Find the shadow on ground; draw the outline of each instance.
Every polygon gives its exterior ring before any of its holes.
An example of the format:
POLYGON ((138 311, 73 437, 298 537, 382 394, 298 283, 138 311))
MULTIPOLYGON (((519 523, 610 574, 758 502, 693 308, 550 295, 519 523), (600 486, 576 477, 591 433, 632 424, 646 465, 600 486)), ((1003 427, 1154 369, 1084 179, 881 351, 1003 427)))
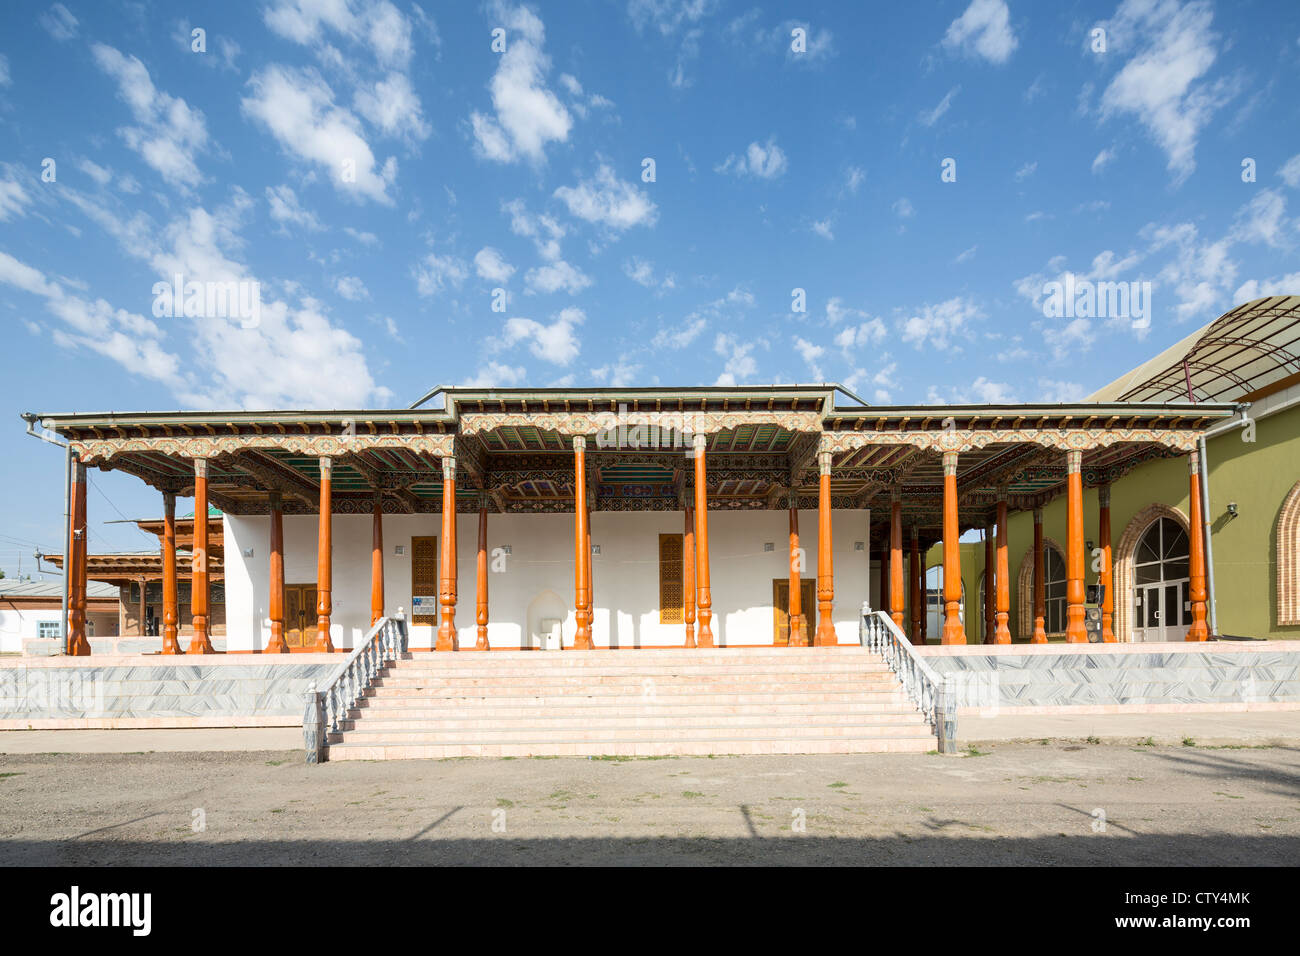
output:
POLYGON ((0 861, 7 865, 272 865, 714 865, 1106 865, 1220 865, 1291 866, 1300 858, 1300 837, 1246 837, 1230 834, 1198 836, 1136 836, 1121 832, 1085 836, 1022 838, 883 837, 879 838, 828 838, 803 835, 774 838, 683 838, 677 837, 529 839, 495 838, 433 839, 419 836, 403 841, 243 841, 235 842, 69 841, 9 840, 0 845, 0 861))

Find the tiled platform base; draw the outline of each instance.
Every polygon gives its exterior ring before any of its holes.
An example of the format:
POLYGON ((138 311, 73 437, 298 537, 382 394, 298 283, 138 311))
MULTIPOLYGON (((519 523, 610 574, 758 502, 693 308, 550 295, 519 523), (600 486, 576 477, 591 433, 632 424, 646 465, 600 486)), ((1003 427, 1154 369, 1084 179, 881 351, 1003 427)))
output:
POLYGON ((6 659, 0 666, 0 730, 93 729, 133 729, 179 727, 238 727, 301 726, 305 695, 313 681, 321 687, 342 667, 342 655, 281 655, 273 662, 258 662, 256 658, 219 655, 197 657, 132 656, 76 658, 6 659))
POLYGON ((330 739, 329 760, 361 760, 487 756, 668 756, 672 755, 924 752, 937 749, 936 739, 883 663, 863 648, 730 648, 616 654, 598 652, 504 652, 487 655, 416 654, 388 668, 330 739))
POLYGON ((1166 644, 931 647, 919 649, 930 665, 956 682, 960 714, 996 708, 1028 714, 1077 713, 1171 712, 1286 709, 1300 705, 1300 641, 1224 642, 1166 644))

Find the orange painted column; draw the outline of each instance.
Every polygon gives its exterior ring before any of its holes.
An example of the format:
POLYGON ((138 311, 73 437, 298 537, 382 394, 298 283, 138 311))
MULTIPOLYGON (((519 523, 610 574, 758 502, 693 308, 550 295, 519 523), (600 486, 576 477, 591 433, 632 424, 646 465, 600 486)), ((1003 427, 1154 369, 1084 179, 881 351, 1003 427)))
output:
POLYGON ((924 638, 921 626, 922 615, 921 598, 921 566, 919 542, 919 530, 914 525, 911 530, 911 541, 909 571, 909 584, 911 612, 910 617, 911 625, 909 637, 913 644, 924 644, 924 638))
POLYGON ((285 611, 283 543, 283 517, 281 500, 279 493, 271 493, 269 503, 270 525, 270 550, 269 554, 270 574, 269 614, 270 624, 270 638, 263 653, 289 653, 284 637, 285 611))
POLYGON ((1104 644, 1117 642, 1113 629, 1114 606, 1113 567, 1110 503, 1110 485, 1099 487, 1099 531, 1102 566, 1100 572, 1100 580, 1104 587, 1102 606, 1102 633, 1104 644))
POLYGON ((921 604, 920 629, 920 645, 928 644, 928 629, 929 609, 927 571, 926 565, 928 548, 922 548, 920 564, 920 582, 921 604))
POLYGON ((1008 510, 1007 489, 1003 487, 998 491, 997 514, 996 568, 996 624, 994 644, 1011 644, 1009 626, 1010 597, 1008 519, 1008 510))
POLYGON ((1084 602, 1086 597, 1084 580, 1085 554, 1083 523, 1083 496, 1081 466, 1082 451, 1067 451, 1067 529, 1066 582, 1067 617, 1066 640, 1070 643, 1087 643, 1084 602))
POLYGON ((317 615, 317 633, 313 650, 319 652, 334 652, 331 636, 332 594, 332 458, 322 457, 320 461, 320 479, 318 517, 317 615))
POLYGON ((441 531, 439 562, 439 589, 440 623, 436 636, 435 651, 457 651, 459 647, 455 620, 458 581, 456 527, 456 462, 454 457, 443 457, 442 462, 443 480, 442 484, 441 531))
POLYGON ((486 496, 482 496, 479 503, 476 596, 476 650, 485 651, 490 649, 488 635, 489 613, 489 559, 487 538, 488 526, 488 502, 486 496))
POLYGON ((1204 546, 1204 526, 1200 488, 1199 451, 1192 451, 1189 456, 1189 526, 1188 530, 1189 544, 1189 591, 1192 621, 1185 641, 1194 642, 1208 641, 1209 637, 1207 622, 1207 595, 1206 566, 1204 546))
POLYGON ((817 585, 818 599, 818 619, 815 642, 816 646, 835 646, 838 642, 833 623, 833 611, 834 593, 831 501, 831 478, 832 452, 822 450, 818 453, 819 471, 819 520, 817 585))
POLYGON ((175 504, 175 494, 168 492, 163 494, 164 510, 164 521, 162 541, 162 610, 163 628, 162 653, 168 655, 180 654, 181 650, 177 639, 179 618, 178 611, 178 591, 176 569, 175 504))
POLYGON ((1045 630, 1045 580, 1044 547, 1042 517, 1042 509, 1036 507, 1033 511, 1034 530, 1033 545, 1033 631, 1030 643, 1042 644, 1048 642, 1045 630))
POLYGON ((801 586, 801 554, 799 540, 798 511, 797 493, 792 489, 789 496, 789 527, 788 612, 788 646, 808 646, 808 637, 803 622, 801 586))
POLYGON ((86 499, 87 477, 84 464, 79 461, 73 467, 71 494, 71 526, 68 552, 65 556, 64 574, 69 576, 68 654, 72 656, 90 656, 91 646, 86 635, 87 567, 87 514, 86 499))
POLYGON ((945 610, 945 618, 941 642, 946 645, 967 643, 960 610, 962 593, 957 496, 957 484, 958 452, 943 452, 944 483, 943 493, 943 583, 945 610))
POLYGON ((377 490, 374 496, 372 516, 371 607, 370 626, 375 625, 384 615, 385 596, 382 495, 377 490))
POLYGON ((206 459, 196 458, 194 462, 195 474, 191 590, 191 605, 193 633, 188 648, 188 654, 203 654, 216 653, 209 639, 209 621, 210 605, 209 600, 208 509, 207 492, 208 472, 206 459))
POLYGON ((592 621, 591 598, 588 582, 588 570, 590 559, 589 534, 587 528, 588 517, 586 497, 585 437, 577 436, 573 438, 575 462, 574 467, 574 542, 575 616, 576 628, 573 649, 593 649, 591 626, 592 621))
POLYGON ((692 455, 694 459, 694 489, 696 530, 695 535, 696 561, 695 565, 698 632, 697 643, 700 648, 714 647, 713 632, 711 627, 712 611, 709 566, 707 511, 706 462, 707 435, 697 434, 693 436, 692 455))
POLYGON ((685 640, 684 647, 695 648, 696 594, 694 511, 692 504, 685 504, 684 509, 683 565, 683 591, 685 640))
POLYGON ((900 629, 904 631, 905 613, 903 543, 901 508, 901 492, 896 488, 891 491, 890 518, 890 610, 891 618, 900 629))
POLYGON ((995 526, 987 526, 984 530, 984 541, 983 624, 984 629, 983 644, 993 644, 996 628, 996 537, 995 526))

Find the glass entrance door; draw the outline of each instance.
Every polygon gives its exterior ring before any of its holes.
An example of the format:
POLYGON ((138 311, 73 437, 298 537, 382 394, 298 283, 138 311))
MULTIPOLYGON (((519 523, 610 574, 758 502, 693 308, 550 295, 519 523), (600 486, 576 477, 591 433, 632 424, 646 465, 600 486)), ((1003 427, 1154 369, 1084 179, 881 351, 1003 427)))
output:
POLYGON ((1139 586, 1137 594, 1136 640, 1149 642, 1185 640, 1190 623, 1188 579, 1177 581, 1168 581, 1139 586))

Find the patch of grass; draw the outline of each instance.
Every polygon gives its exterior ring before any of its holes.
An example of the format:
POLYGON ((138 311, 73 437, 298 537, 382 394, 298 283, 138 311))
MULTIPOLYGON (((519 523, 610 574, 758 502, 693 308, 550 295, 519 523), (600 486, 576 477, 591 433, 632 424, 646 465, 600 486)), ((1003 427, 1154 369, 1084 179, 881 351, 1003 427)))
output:
POLYGON ((845 782, 841 782, 837 781, 827 785, 831 788, 843 788, 849 785, 845 782))
POLYGON ((682 796, 686 798, 695 798, 704 796, 703 792, 687 791, 683 791, 682 796))
POLYGON ((922 806, 917 808, 918 812, 934 812, 933 808, 927 807, 922 806))
POLYGON ((1144 781, 1144 778, 1140 777, 1135 777, 1131 776, 1127 778, 1129 781, 1140 782, 1144 781))
POLYGON ((270 760, 266 761, 266 766, 277 766, 282 765, 286 761, 278 760, 270 760))
POLYGON ((965 755, 969 757, 975 757, 989 755, 989 751, 981 751, 973 746, 968 746, 965 751, 965 755))
POLYGON ((24 775, 24 772, 6 772, 4 773, 0 773, 0 779, 24 775))
POLYGON ((512 808, 515 806, 514 802, 504 798, 497 798, 496 805, 499 808, 512 808))
POLYGON ((1244 799, 1244 797, 1239 795, 1235 795, 1228 793, 1220 791, 1214 791, 1215 795, 1220 795, 1232 799, 1244 799))
POLYGON ((1101 742, 1100 738, 1094 736, 1090 736, 1085 739, 1088 744, 1100 744, 1101 742))
POLYGON ((270 812, 276 814, 285 812, 283 808, 275 808, 270 810, 270 812))
POLYGON ((1196 746, 1194 738, 1189 737, 1184 737, 1181 744, 1185 747, 1194 747, 1196 746))

